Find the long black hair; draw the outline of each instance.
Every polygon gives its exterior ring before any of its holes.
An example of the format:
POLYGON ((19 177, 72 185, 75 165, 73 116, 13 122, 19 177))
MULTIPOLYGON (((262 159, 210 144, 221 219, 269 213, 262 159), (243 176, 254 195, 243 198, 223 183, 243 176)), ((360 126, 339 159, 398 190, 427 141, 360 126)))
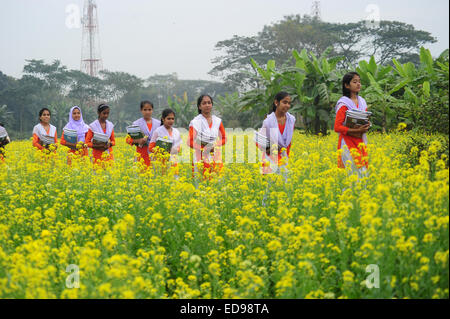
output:
POLYGON ((142 110, 146 104, 149 104, 153 110, 154 108, 154 107, 153 103, 147 100, 143 101, 140 103, 140 110, 142 110))
POLYGON ((349 89, 345 87, 347 86, 345 85, 350 85, 351 82, 355 76, 361 77, 360 76, 357 72, 350 72, 346 74, 345 74, 342 80, 343 94, 345 96, 349 98, 351 98, 351 93, 349 89))
POLYGON ((51 117, 51 111, 47 108, 42 108, 39 112, 39 119, 41 122, 40 117, 43 115, 44 111, 48 111, 51 117))
POLYGON ((163 110, 161 117, 161 127, 164 123, 164 119, 171 114, 173 114, 175 118, 176 113, 175 115, 175 113, 172 109, 168 108, 168 109, 163 110))
POLYGON ((98 114, 100 115, 100 113, 101 113, 105 110, 110 108, 107 104, 103 104, 103 103, 99 105, 97 109, 98 114))
POLYGON ((290 96, 290 94, 286 92, 282 91, 278 93, 277 93, 274 98, 274 101, 272 105, 270 111, 269 109, 269 114, 276 111, 277 105, 276 107, 275 100, 278 102, 280 102, 281 101, 288 96, 290 96))
POLYGON ((213 99, 210 95, 206 94, 201 95, 198 99, 197 102, 198 113, 201 114, 201 112, 200 108, 199 108, 202 102, 204 97, 209 97, 211 100, 212 105, 214 105, 213 99))

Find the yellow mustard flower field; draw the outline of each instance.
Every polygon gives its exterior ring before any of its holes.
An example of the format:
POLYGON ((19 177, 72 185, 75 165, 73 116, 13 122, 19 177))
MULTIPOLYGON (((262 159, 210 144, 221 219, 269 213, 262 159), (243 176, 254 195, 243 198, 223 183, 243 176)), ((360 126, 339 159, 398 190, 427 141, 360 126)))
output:
POLYGON ((259 163, 243 163, 225 164, 222 174, 203 180, 193 179, 190 163, 178 164, 178 180, 173 177, 173 170, 162 175, 159 169, 143 171, 141 164, 134 162, 134 149, 125 143, 125 137, 118 138, 114 152, 115 162, 110 168, 93 170, 89 159, 73 159, 70 167, 67 163, 67 149, 60 146, 55 154, 44 156, 32 148, 30 141, 13 142, 6 147, 6 159, 0 165, 0 298, 449 298, 449 171, 444 157, 436 158, 441 145, 436 141, 429 150, 421 152, 419 164, 415 166, 404 162, 410 154, 402 154, 395 148, 409 133, 375 134, 369 135, 370 176, 361 180, 337 167, 337 134, 325 137, 309 136, 295 132, 287 182, 279 175, 262 176, 259 163), (433 160, 435 172, 430 176, 430 164, 433 160))

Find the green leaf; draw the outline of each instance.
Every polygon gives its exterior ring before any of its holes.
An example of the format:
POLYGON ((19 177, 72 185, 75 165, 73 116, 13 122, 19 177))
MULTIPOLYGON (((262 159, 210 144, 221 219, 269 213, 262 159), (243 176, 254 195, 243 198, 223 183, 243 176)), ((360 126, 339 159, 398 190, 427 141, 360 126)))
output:
POLYGON ((430 82, 426 81, 423 84, 422 90, 425 97, 428 98, 430 97, 430 82))
POLYGON ((374 56, 372 56, 368 65, 368 69, 371 73, 371 74, 375 76, 378 68, 377 64, 376 64, 374 56))
POLYGON ((405 71, 403 65, 399 63, 396 59, 394 59, 392 60, 396 68, 396 70, 399 74, 401 77, 406 78, 407 76, 405 71))
POLYGON ((422 64, 423 65, 424 65, 426 69, 430 74, 434 74, 433 63, 433 59, 430 50, 426 49, 423 47, 421 47, 420 52, 420 60, 422 64))
POLYGON ((389 92, 388 94, 391 95, 396 92, 403 88, 405 86, 410 83, 410 79, 406 79, 404 80, 399 83, 390 91, 389 92))

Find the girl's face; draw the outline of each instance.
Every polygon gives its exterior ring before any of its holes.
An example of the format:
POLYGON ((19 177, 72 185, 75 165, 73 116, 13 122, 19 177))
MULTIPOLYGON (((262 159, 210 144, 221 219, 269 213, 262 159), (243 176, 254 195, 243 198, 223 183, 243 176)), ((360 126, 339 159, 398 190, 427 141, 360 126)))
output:
POLYGON ((109 116, 110 110, 108 107, 107 109, 103 110, 99 115, 99 120, 105 121, 107 120, 109 116))
POLYGON ((288 96, 286 97, 280 101, 278 102, 276 99, 274 102, 277 108, 280 112, 285 113, 290 109, 292 101, 290 96, 288 96))
POLYGON ((361 81, 359 76, 355 75, 351 81, 350 84, 346 84, 346 88, 350 90, 351 93, 355 93, 356 94, 360 92, 361 88, 361 81))
POLYGON ((81 118, 81 113, 79 109, 77 108, 75 108, 72 112, 72 117, 74 121, 79 121, 81 118))
POLYGON ((44 123, 45 124, 49 124, 50 122, 50 112, 46 110, 45 110, 40 117, 40 121, 44 123))
POLYGON ((172 127, 174 123, 175 119, 175 115, 172 113, 170 114, 164 118, 163 119, 163 125, 166 127, 172 127))
POLYGON ((202 114, 210 114, 212 110, 213 104, 211 98, 207 96, 203 97, 202 101, 199 107, 200 111, 201 109, 202 114))
POLYGON ((153 110, 153 107, 149 104, 145 104, 142 109, 141 112, 144 118, 144 119, 148 120, 151 119, 153 110))

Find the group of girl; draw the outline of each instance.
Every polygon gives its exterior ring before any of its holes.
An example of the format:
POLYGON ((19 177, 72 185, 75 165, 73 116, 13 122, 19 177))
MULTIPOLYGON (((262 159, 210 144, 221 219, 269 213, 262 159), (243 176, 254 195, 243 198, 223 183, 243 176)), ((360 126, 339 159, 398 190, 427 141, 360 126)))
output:
MULTIPOLYGON (((361 87, 360 77, 355 71, 345 75, 342 81, 343 96, 337 103, 334 129, 339 135, 338 146, 339 152, 338 165, 341 169, 349 166, 360 175, 368 170, 368 155, 366 150, 368 125, 352 128, 344 126, 346 111, 355 109, 363 111, 367 111, 367 105, 365 101, 359 94, 361 87)), ((213 108, 213 98, 208 95, 202 95, 197 100, 198 115, 190 123, 187 145, 194 150, 192 166, 193 172, 199 172, 199 166, 202 174, 216 172, 220 172, 223 167, 221 149, 226 144, 226 136, 224 127, 220 118, 212 114, 213 108), (212 137, 214 142, 202 143, 202 136, 212 137)), ((113 161, 113 148, 116 144, 114 133, 114 125, 108 119, 110 112, 109 106, 101 103, 98 107, 98 119, 89 125, 84 124, 81 109, 77 106, 72 107, 69 113, 69 121, 65 128, 78 131, 77 145, 65 141, 63 132, 60 140, 60 144, 69 148, 69 153, 77 153, 83 156, 88 156, 88 148, 92 148, 92 155, 95 163, 113 161), (109 142, 101 143, 93 140, 94 133, 106 134, 109 142)), ((270 138, 274 145, 278 146, 276 152, 262 145, 257 145, 262 152, 262 174, 279 173, 281 167, 287 168, 296 118, 289 112, 292 101, 291 96, 285 92, 280 92, 275 97, 270 111, 263 123, 261 132, 270 138), (268 131, 277 132, 273 141, 273 134, 268 131)), ((144 134, 143 138, 134 140, 128 136, 126 142, 130 145, 135 145, 139 157, 135 160, 142 160, 146 167, 151 167, 158 138, 164 138, 172 141, 172 147, 170 153, 173 165, 176 166, 176 155, 180 152, 182 139, 179 131, 173 127, 176 113, 170 109, 165 109, 160 120, 152 117, 154 106, 150 101, 143 101, 140 106, 142 117, 132 124, 139 126, 144 134)), ((35 126, 33 132, 33 146, 40 150, 45 150, 46 146, 42 142, 42 137, 46 135, 54 138, 54 145, 52 151, 56 149, 57 139, 56 128, 50 124, 51 112, 45 107, 39 113, 40 123, 35 126)))

